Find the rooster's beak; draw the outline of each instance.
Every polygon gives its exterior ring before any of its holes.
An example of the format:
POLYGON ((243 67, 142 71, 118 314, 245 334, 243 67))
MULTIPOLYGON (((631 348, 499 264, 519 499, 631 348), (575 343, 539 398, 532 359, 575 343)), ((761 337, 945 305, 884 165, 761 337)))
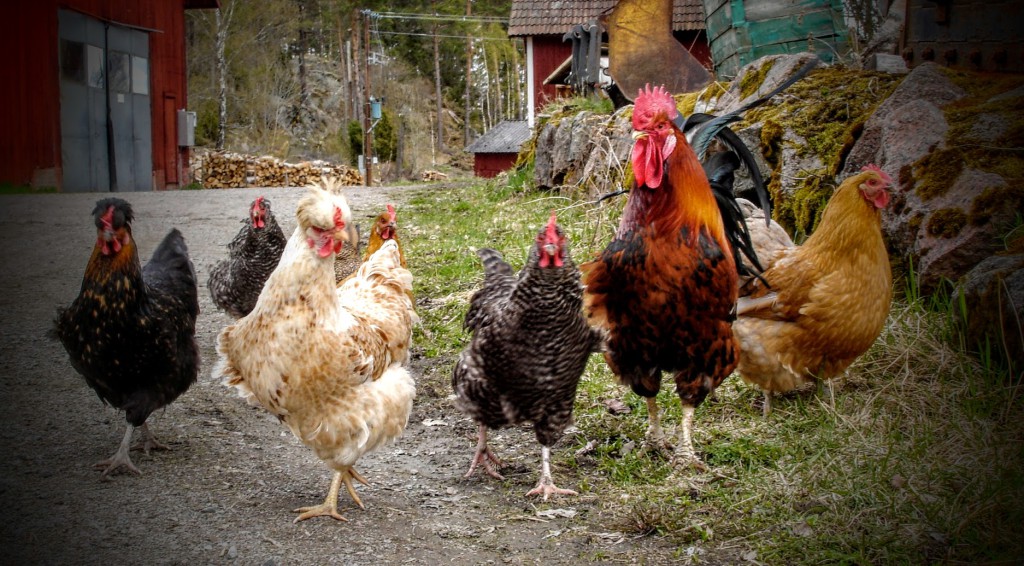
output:
POLYGON ((648 137, 648 133, 641 131, 634 131, 631 136, 635 140, 639 140, 648 137))

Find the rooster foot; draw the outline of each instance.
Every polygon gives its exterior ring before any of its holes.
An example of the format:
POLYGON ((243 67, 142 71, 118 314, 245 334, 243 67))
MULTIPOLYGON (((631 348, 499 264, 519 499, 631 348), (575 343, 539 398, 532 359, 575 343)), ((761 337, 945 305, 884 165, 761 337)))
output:
POLYGON ((131 449, 134 450, 142 450, 147 456, 151 450, 169 451, 171 447, 159 441, 152 433, 148 427, 148 425, 144 423, 140 428, 143 436, 142 440, 134 444, 131 449))
POLYGON ((708 468, 700 459, 696 454, 686 451, 679 451, 671 458, 671 464, 673 468, 690 468, 700 472, 707 472, 708 468))

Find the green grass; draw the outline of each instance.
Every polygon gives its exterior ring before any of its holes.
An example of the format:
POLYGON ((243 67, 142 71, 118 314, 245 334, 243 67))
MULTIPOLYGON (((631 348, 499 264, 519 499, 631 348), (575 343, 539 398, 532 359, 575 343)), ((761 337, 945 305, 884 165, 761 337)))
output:
POLYGON ((33 187, 26 185, 17 185, 9 183, 0 183, 0 195, 27 194, 49 193, 53 193, 57 192, 56 187, 33 187))
MULTIPOLYGON (((962 306, 951 292, 922 298, 911 276, 909 283, 897 282, 897 295, 886 327, 874 346, 836 383, 835 404, 809 390, 777 398, 770 418, 761 417, 760 393, 733 375, 695 413, 694 443, 710 472, 675 469, 661 456, 642 450, 648 414, 643 400, 615 383, 601 356, 592 357, 581 382, 574 415, 579 431, 554 453, 556 471, 583 493, 599 494, 611 529, 629 534, 667 537, 682 549, 696 545, 706 550, 705 556, 746 556, 768 564, 848 564, 1019 561, 1024 554, 1024 539, 1018 532, 1024 518, 1024 414, 1019 376, 1015 381, 994 364, 964 355, 953 325, 962 306), (619 398, 632 409, 629 414, 611 415, 603 403, 619 398), (576 451, 593 441, 593 452, 576 457, 576 451)), ((421 190, 403 208, 403 232, 422 320, 414 341, 439 367, 426 376, 437 390, 445 391, 451 364, 469 337, 461 328, 469 297, 483 279, 474 249, 487 246, 500 250, 516 270, 522 266, 530 242, 553 208, 570 238, 573 258, 581 264, 608 242, 626 197, 599 205, 529 189, 530 170, 522 170, 499 182, 421 190)), ((680 403, 668 386, 658 396, 667 432, 675 431, 681 418, 680 403)))

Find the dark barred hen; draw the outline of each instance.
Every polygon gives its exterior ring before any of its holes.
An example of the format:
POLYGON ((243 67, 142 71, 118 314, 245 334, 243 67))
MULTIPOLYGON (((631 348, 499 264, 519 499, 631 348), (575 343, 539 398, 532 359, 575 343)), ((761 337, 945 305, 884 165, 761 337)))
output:
POLYGON ((266 281, 279 262, 287 241, 271 210, 271 203, 263 197, 257 197, 250 206, 248 218, 242 221, 243 226, 235 237, 228 245, 228 258, 217 263, 211 272, 208 282, 208 287, 213 303, 220 309, 237 318, 245 316, 251 312, 266 281))
POLYGON ((579 271, 570 258, 566 240, 553 212, 547 225, 538 235, 527 262, 517 278, 496 250, 479 249, 485 272, 483 287, 473 295, 464 326, 474 334, 453 371, 452 384, 456 394, 456 405, 479 424, 477 449, 466 477, 470 477, 480 463, 492 477, 503 479, 494 467, 502 464, 487 446, 486 431, 531 421, 538 441, 542 444, 542 469, 539 484, 526 495, 542 495, 545 500, 552 494, 576 495, 573 491, 555 487, 550 472, 550 447, 558 440, 571 422, 576 389, 589 355, 600 348, 600 335, 588 326, 582 314, 582 290, 579 271))
POLYGON ((196 381, 200 363, 199 349, 194 337, 196 319, 199 312, 197 280, 183 237, 177 229, 172 229, 157 248, 145 268, 141 267, 131 228, 133 214, 131 206, 121 198, 99 200, 93 212, 97 229, 97 240, 87 265, 79 295, 69 307, 58 314, 55 333, 69 354, 71 363, 104 402, 126 412, 127 432, 114 456, 97 464, 105 476, 122 467, 139 474, 128 456, 133 429, 141 428, 144 438, 142 446, 147 452, 152 448, 168 448, 156 440, 145 422, 152 412, 171 403, 196 381))

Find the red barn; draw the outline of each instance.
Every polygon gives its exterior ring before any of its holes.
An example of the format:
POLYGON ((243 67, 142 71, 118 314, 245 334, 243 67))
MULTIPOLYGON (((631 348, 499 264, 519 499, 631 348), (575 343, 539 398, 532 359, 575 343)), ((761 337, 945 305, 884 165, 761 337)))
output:
POLYGON ((4 133, 0 142, 0 182, 17 185, 54 186, 63 191, 129 191, 174 188, 188 181, 189 135, 194 124, 187 113, 187 82, 185 44, 185 9, 218 7, 218 0, 38 0, 30 2, 6 2, 0 10, 6 29, 0 42, 7 57, 3 70, 5 88, 0 96, 0 112, 4 133))
MULTIPOLYGON (((542 84, 545 78, 552 74, 572 53, 572 44, 563 40, 563 35, 576 25, 595 20, 603 13, 610 12, 618 0, 567 0, 556 2, 545 0, 512 0, 508 34, 512 37, 522 37, 526 45, 528 113, 528 124, 533 127, 535 111, 557 96, 556 86, 542 84)), ((710 68, 711 56, 706 36, 702 0, 673 0, 673 35, 700 62, 710 68)))
POLYGON ((524 143, 530 139, 531 133, 526 121, 502 121, 493 127, 465 148, 466 151, 474 154, 474 172, 476 176, 489 178, 494 177, 500 173, 511 168, 515 165, 520 149, 524 143))

